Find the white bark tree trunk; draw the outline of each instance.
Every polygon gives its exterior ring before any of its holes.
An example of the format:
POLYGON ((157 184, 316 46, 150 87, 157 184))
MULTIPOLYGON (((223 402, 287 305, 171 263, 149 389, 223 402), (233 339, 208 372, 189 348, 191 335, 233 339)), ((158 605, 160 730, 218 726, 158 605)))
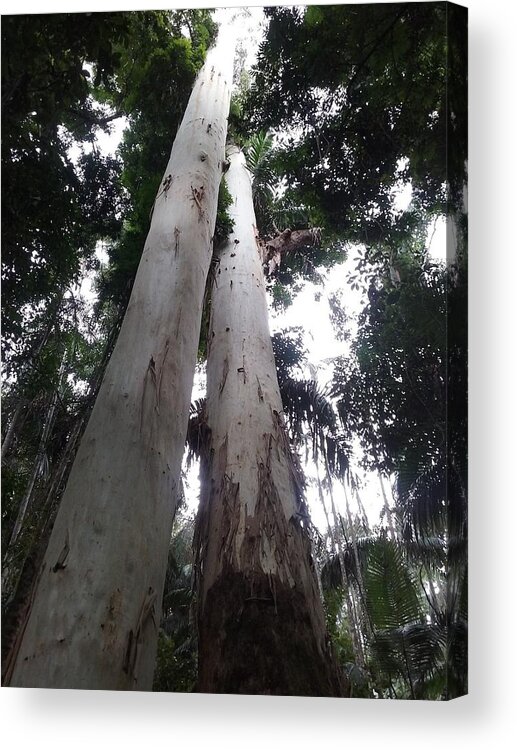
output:
POLYGON ((125 318, 65 490, 28 616, 20 631, 17 645, 12 653, 6 681, 13 686, 149 690, 152 685, 162 593, 195 365, 205 284, 211 258, 219 184, 223 166, 232 71, 219 67, 220 49, 210 52, 193 90, 155 202, 152 221, 125 318))
POLYGON ((231 149, 229 170, 226 177, 233 202, 230 211, 235 223, 232 235, 221 250, 212 291, 207 372, 207 421, 210 438, 202 462, 202 494, 196 535, 198 591, 199 668, 199 690, 203 692, 298 695, 340 695, 342 688, 326 637, 324 617, 306 529, 307 513, 302 498, 302 478, 283 425, 282 407, 269 328, 261 252, 256 234, 250 177, 241 151, 231 149))

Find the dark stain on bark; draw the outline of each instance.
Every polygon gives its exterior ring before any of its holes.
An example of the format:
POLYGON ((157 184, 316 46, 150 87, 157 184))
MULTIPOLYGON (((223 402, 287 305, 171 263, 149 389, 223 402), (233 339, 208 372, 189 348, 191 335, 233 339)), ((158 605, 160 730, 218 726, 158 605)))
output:
POLYGON ((146 631, 148 623, 151 623, 156 631, 157 627, 155 607, 157 599, 157 595, 153 588, 149 587, 145 595, 141 605, 135 629, 129 629, 127 642, 123 660, 122 668, 125 673, 131 676, 132 680, 136 683, 138 679, 138 662, 142 644, 146 637, 146 631))
POLYGON ((311 616, 303 592, 285 585, 278 577, 272 577, 257 571, 246 574, 227 568, 208 592, 200 625, 198 692, 238 694, 342 697, 347 694, 344 680, 331 659, 330 652, 322 652, 312 630, 311 616))
POLYGON ((225 441, 203 466, 201 471, 212 478, 209 491, 202 496, 194 545, 198 555, 196 562, 196 585, 198 596, 199 692, 280 695, 343 696, 347 694, 345 680, 339 669, 326 635, 324 619, 307 531, 296 516, 286 518, 272 474, 271 462, 277 460, 276 452, 285 448, 276 435, 268 434, 264 436, 264 448, 257 460, 258 492, 253 513, 249 513, 238 483, 226 474, 227 446, 225 441), (275 573, 265 573, 264 549, 275 573), (237 543, 237 533, 243 511, 245 515, 242 536, 237 543))
POLYGON ((70 550, 69 534, 67 530, 64 544, 62 549, 58 557, 56 562, 52 568, 52 572, 56 573, 59 570, 64 570, 66 567, 66 563, 70 550))
POLYGON ((229 370, 229 363, 228 358, 225 358, 223 364, 223 371, 219 388, 219 395, 221 396, 225 386, 229 370))

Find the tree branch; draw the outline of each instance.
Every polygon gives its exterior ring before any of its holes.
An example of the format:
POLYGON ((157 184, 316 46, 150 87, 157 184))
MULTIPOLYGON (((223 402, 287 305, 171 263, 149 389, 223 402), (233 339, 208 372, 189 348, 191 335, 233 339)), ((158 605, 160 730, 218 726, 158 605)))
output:
POLYGON ((372 47, 359 63, 357 63, 355 71, 346 87, 346 92, 347 100, 351 88, 368 61, 377 50, 384 39, 392 30, 396 24, 407 12, 407 8, 404 6, 401 11, 398 12, 388 25, 374 42, 372 47))
POLYGON ((286 229, 273 238, 265 242, 259 241, 261 249, 262 259, 263 264, 267 266, 267 274, 271 275, 279 268, 282 257, 287 254, 305 247, 315 246, 321 243, 321 228, 308 228, 306 229, 294 230, 286 229))
POLYGON ((87 111, 83 111, 72 108, 71 112, 85 121, 93 125, 96 125, 101 127, 118 118, 123 115, 123 111, 117 111, 114 113, 101 117, 92 112, 87 111))

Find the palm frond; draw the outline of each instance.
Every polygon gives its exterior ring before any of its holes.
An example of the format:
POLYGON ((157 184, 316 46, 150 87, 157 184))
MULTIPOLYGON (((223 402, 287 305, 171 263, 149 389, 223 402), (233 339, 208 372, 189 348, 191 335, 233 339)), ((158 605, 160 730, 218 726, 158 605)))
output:
POLYGON ((437 536, 426 536, 413 540, 405 541, 404 546, 408 560, 416 564, 422 563, 436 567, 442 568, 446 563, 447 559, 447 548, 443 537, 437 536))
POLYGON ((267 185, 271 186, 274 181, 274 174, 270 164, 272 147, 273 147, 273 135, 267 132, 263 131, 251 136, 244 148, 246 159, 247 168, 252 173, 252 182, 254 189, 267 185))
POLYGON ((201 398, 190 404, 186 441, 187 455, 187 467, 191 465, 192 461, 200 458, 209 445, 209 428, 206 419, 206 398, 201 398))
POLYGON ((291 439, 297 442, 305 442, 311 448, 314 461, 323 458, 326 473, 340 479, 344 479, 349 468, 349 457, 347 444, 343 437, 337 433, 337 420, 335 411, 332 403, 320 388, 315 380, 301 380, 288 377, 280 382, 280 387, 285 417, 291 439))
POLYGON ((271 339, 275 360, 278 380, 281 387, 286 380, 292 376, 293 371, 299 371, 306 360, 306 350, 303 343, 302 333, 303 329, 300 327, 292 327, 282 331, 274 333, 271 339))
POLYGON ((334 433, 336 426, 336 418, 334 410, 330 401, 320 389, 315 380, 301 380, 290 378, 286 378, 281 385, 281 393, 285 416, 292 434, 299 436, 303 433, 302 427, 306 425, 313 434, 319 428, 325 428, 334 433))
POLYGON ((252 197, 258 226, 262 235, 274 229, 275 199, 274 185, 279 182, 273 167, 273 137, 270 133, 262 131, 250 137, 244 148, 247 166, 252 176, 252 197))
POLYGON ((343 481, 348 473, 350 465, 348 446, 347 442, 343 437, 338 435, 326 434, 323 439, 323 447, 326 463, 326 467, 329 475, 343 481))
POLYGON ((417 463, 413 464, 408 459, 398 468, 397 479, 397 495, 396 499, 397 507, 402 519, 403 535, 407 541, 421 540, 429 536, 442 535, 447 526, 446 509, 446 475, 442 462, 424 466, 417 463))
POLYGON ((423 621, 424 616, 421 598, 418 593, 418 583, 405 562, 401 547, 385 537, 381 537, 368 547, 366 568, 363 573, 366 602, 373 629, 377 632, 381 631, 392 630, 423 621))
POLYGON ((292 204, 288 201, 282 199, 274 204, 274 219, 276 227, 280 231, 290 228, 312 226, 310 214, 306 207, 292 204))
POLYGON ((416 699, 425 695, 425 687, 428 680, 433 678, 440 669, 443 650, 443 631, 438 627, 425 623, 414 623, 375 634, 371 647, 372 654, 376 669, 381 669, 385 674, 401 678, 408 684, 411 698, 416 699))

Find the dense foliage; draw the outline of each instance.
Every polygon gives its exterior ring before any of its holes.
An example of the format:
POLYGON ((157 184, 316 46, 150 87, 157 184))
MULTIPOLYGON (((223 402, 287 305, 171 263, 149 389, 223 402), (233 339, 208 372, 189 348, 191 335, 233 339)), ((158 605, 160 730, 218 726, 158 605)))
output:
MULTIPOLYGON (((466 283, 461 266, 449 269, 415 250, 400 263, 400 277, 394 285, 387 268, 380 267, 367 280, 368 302, 360 315, 358 332, 349 355, 336 361, 332 390, 346 443, 359 439, 364 466, 394 478, 395 534, 390 540, 364 538, 364 601, 373 629, 370 635, 374 671, 380 667, 382 674, 399 674, 405 686, 406 697, 453 697, 466 691, 467 554, 466 385, 466 283), (398 606, 409 607, 407 615, 395 609, 384 612, 391 601, 398 606), (394 586, 393 594, 381 587, 394 586)), ((359 586, 355 569, 351 575, 359 586)))
POLYGON ((246 109, 249 128, 278 128, 282 134, 278 153, 279 173, 284 175, 294 203, 309 206, 334 233, 369 244, 381 240, 394 241, 414 228, 414 215, 393 216, 393 188, 400 182, 412 182, 414 205, 429 212, 443 212, 461 204, 465 177, 466 151, 466 29, 464 8, 439 2, 317 6, 307 8, 279 7, 265 9, 270 22, 259 55, 246 109))

